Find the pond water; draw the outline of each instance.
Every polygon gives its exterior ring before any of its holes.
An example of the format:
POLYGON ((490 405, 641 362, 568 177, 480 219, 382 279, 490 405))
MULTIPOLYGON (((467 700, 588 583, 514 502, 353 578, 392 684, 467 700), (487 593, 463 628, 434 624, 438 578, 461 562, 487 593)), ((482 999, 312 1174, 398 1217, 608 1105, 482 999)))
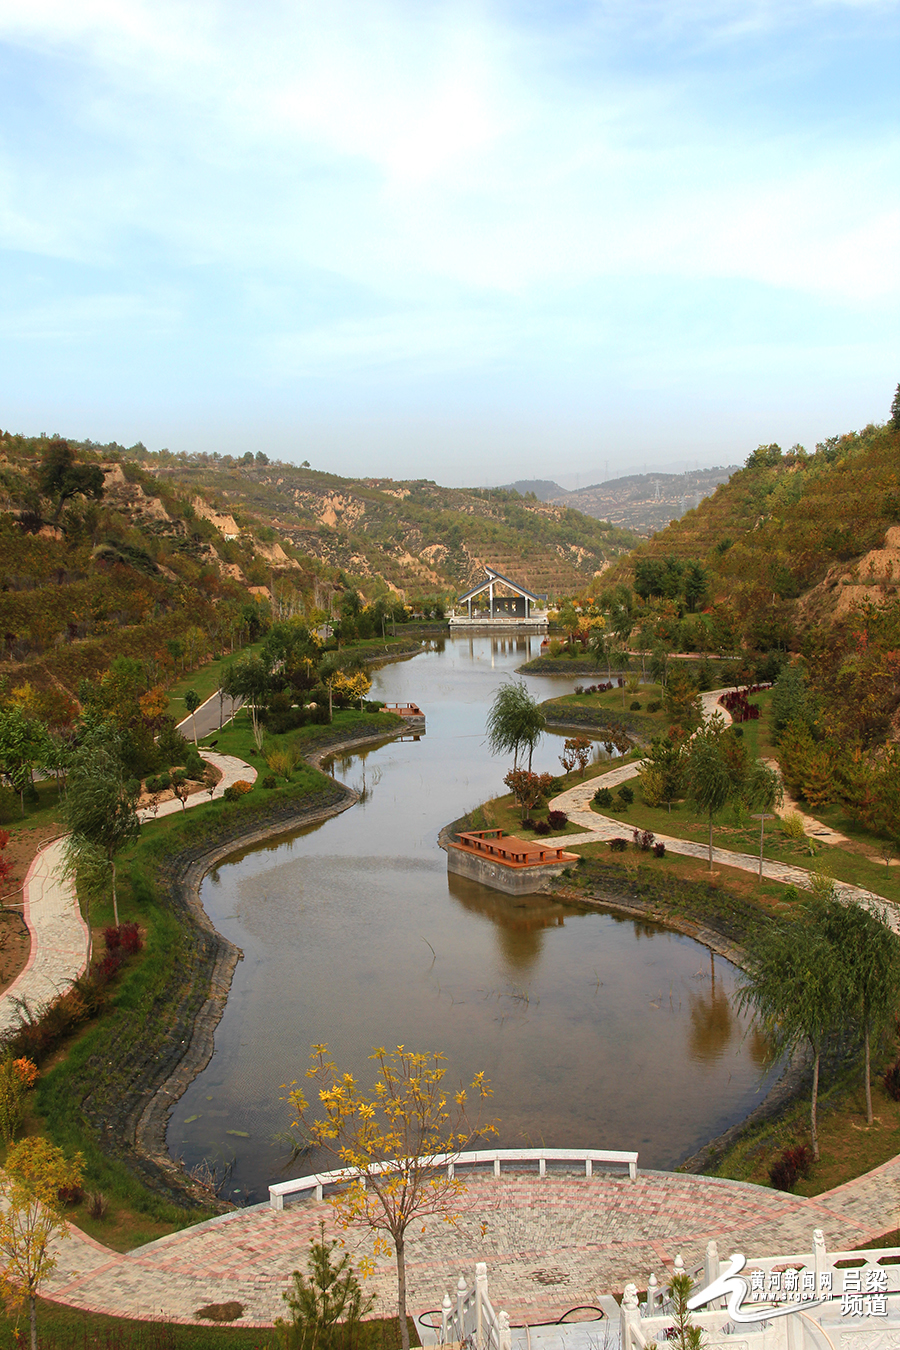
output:
MULTIPOLYGON (((389 701, 416 701, 427 714, 427 733, 418 740, 394 741, 337 759, 335 776, 365 791, 365 800, 333 819, 235 854, 204 878, 200 897, 216 928, 243 950, 210 1062, 174 1108, 168 1135, 170 1151, 190 1168, 204 1160, 231 1169, 226 1194, 241 1203, 265 1199, 268 1183, 332 1165, 314 1153, 286 1169, 286 1149, 275 1138, 289 1124, 279 1085, 303 1077, 312 1043, 328 1042, 339 1066, 367 1079, 367 1057, 376 1044, 445 1053, 451 1086, 484 1069, 494 1088, 489 1111, 499 1120, 499 1145, 639 1149, 641 1166, 668 1168, 754 1108, 769 1084, 759 1076, 764 1050, 730 1004, 736 971, 694 941, 659 927, 538 897, 511 898, 450 873, 435 839, 442 826, 501 790, 507 761, 492 758, 485 744, 485 717, 497 687, 538 649, 539 638, 443 640, 411 659, 386 665, 374 675, 373 695, 389 701)), ((560 772, 561 736, 546 735, 535 755, 535 771, 560 772)), ((575 677, 528 677, 529 689, 540 699, 572 690, 575 677)))

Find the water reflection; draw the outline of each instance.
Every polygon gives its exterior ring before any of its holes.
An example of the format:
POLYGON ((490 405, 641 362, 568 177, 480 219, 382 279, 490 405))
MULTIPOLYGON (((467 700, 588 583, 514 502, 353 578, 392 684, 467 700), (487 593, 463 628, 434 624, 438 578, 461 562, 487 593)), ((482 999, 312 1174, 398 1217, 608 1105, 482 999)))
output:
POLYGON ((524 970, 533 965, 541 954, 543 931, 549 928, 563 927, 567 913, 573 913, 572 909, 546 897, 538 896, 511 897, 485 887, 470 879, 457 874, 447 872, 448 892, 467 913, 483 916, 493 923, 499 949, 507 965, 514 969, 524 970))
POLYGON ((735 1021, 728 996, 720 981, 716 984, 715 955, 710 951, 710 978, 708 988, 702 991, 691 990, 689 994, 691 1030, 690 1040, 693 1057, 697 1060, 709 1063, 717 1061, 730 1043, 735 1031, 735 1021))
MULTIPOLYGON (((507 764, 491 757, 484 743, 484 716, 498 684, 528 655, 534 639, 449 639, 444 647, 376 672, 375 695, 389 702, 416 701, 428 716, 428 737, 417 743, 395 741, 334 758, 338 777, 365 789, 366 801, 329 821, 236 853, 205 879, 200 896, 214 924, 243 950, 210 1063, 175 1107, 169 1132, 169 1148, 188 1163, 234 1155, 234 1186, 242 1197, 262 1198, 287 1156, 275 1139, 287 1123, 278 1085, 302 1076, 311 1043, 328 1041, 340 1066, 365 1077, 372 1046, 406 1044, 445 1052, 453 1085, 484 1069, 494 1086, 501 1145, 534 1144, 639 1148, 643 1166, 669 1166, 744 1114, 758 1101, 758 1054, 739 1017, 727 1011, 734 970, 722 960, 710 971, 705 948, 655 925, 537 897, 512 898, 450 873, 435 841, 440 827, 499 791, 507 764)), ((539 699, 571 689, 576 677, 538 677, 529 685, 539 699)), ((557 772, 558 737, 545 737, 535 757, 535 770, 557 772)), ((321 1165, 312 1155, 302 1168, 321 1165)))

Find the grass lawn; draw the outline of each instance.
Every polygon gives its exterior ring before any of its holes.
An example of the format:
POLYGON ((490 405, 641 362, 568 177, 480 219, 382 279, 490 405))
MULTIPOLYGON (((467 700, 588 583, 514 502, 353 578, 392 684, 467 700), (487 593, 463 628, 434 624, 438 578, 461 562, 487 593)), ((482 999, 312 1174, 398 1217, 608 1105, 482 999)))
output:
POLYGON ((259 654, 262 649, 263 641, 258 641, 234 652, 211 661, 205 665, 181 677, 171 685, 169 692, 169 713, 178 721, 182 720, 187 714, 184 704, 184 694, 192 688, 200 697, 201 703, 217 691, 222 673, 226 667, 236 660, 259 654))
MULTIPOLYGON (((238 1326, 219 1326, 201 1318, 193 1325, 135 1320, 85 1312, 43 1299, 38 1299, 37 1324, 39 1343, 57 1350, 83 1350, 87 1347, 103 1346, 105 1350, 275 1350, 283 1344, 277 1332, 269 1328, 250 1328, 238 1326)), ((355 1344, 356 1350, 397 1350, 400 1344, 399 1323, 396 1318, 374 1319, 362 1323, 355 1344)), ((0 1311, 0 1344, 14 1346, 15 1318, 0 1311)), ((412 1319, 408 1318, 411 1346, 418 1346, 420 1342, 412 1319)), ((27 1336, 27 1313, 19 1318, 19 1331, 27 1336)))
MULTIPOLYGON (((764 854, 765 860, 781 862, 811 871, 821 871, 837 880, 861 887, 892 901, 900 902, 900 869, 885 867, 845 848, 816 845, 815 856, 810 855, 809 846, 788 840, 777 828, 777 822, 771 821, 766 824, 764 854)), ((674 804, 670 813, 665 806, 651 809, 641 801, 639 782, 629 782, 635 793, 635 802, 625 810, 616 809, 617 802, 614 789, 612 808, 591 807, 602 815, 621 821, 625 834, 635 827, 707 845, 709 836, 708 821, 699 816, 696 809, 683 802, 674 804)), ((730 810, 713 819, 713 843, 716 847, 759 856, 759 824, 748 815, 738 822, 730 810)))
MULTIPOLYGON (((798 1180, 793 1192, 806 1196, 818 1195, 875 1168, 900 1153, 900 1103, 893 1101, 882 1088, 881 1075, 899 1051, 895 1037, 888 1048, 873 1061, 873 1126, 867 1126, 861 1064, 842 1071, 832 1082, 825 1076, 822 1084, 818 1116, 820 1162, 813 1164, 809 1177, 798 1180)), ((759 1126, 737 1141, 716 1167, 714 1175, 769 1185, 769 1169, 784 1150, 797 1144, 810 1145, 810 1098, 807 1092, 777 1121, 759 1126)))
MULTIPOLYGON (((262 752, 257 750, 253 736, 250 712, 242 707, 233 720, 200 741, 201 748, 215 743, 216 752, 236 756, 255 766, 261 777, 267 773, 265 754, 269 747, 276 750, 294 746, 302 755, 314 753, 317 748, 332 742, 376 735, 382 731, 389 736, 403 723, 395 714, 362 712, 357 708, 335 709, 332 724, 309 724, 278 735, 266 732, 262 752)), ((317 772, 307 765, 302 767, 309 772, 317 772)), ((300 770, 294 770, 294 779, 300 770)))
MULTIPOLYGON (((572 722, 601 736, 605 713, 609 714, 608 725, 612 731, 619 729, 627 731, 629 725, 633 726, 635 733, 648 737, 664 733, 670 723, 662 705, 656 712, 648 712, 648 704, 662 701, 662 691, 659 685, 645 684, 632 694, 628 690, 616 689, 596 694, 568 694, 545 701, 541 706, 550 717, 562 720, 568 717, 572 722), (631 708, 633 703, 641 704, 639 708, 631 708)), ((605 682, 605 677, 600 675, 595 682, 605 682)))

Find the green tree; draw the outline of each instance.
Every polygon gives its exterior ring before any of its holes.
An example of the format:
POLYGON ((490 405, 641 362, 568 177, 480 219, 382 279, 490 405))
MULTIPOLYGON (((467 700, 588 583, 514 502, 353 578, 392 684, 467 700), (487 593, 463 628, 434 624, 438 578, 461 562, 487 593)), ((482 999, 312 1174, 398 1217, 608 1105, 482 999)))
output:
POLYGON ((663 699, 665 709, 672 722, 687 731, 699 725, 702 720, 702 707, 696 686, 683 662, 674 662, 665 684, 663 699))
POLYGON ((889 425, 896 430, 900 430, 900 384, 898 384, 891 406, 891 415, 889 425))
POLYGON ((240 696, 249 707, 253 737, 258 751, 262 746, 263 735, 259 717, 259 709, 265 704, 271 685, 270 671, 265 661, 258 656, 250 655, 238 661, 231 667, 230 684, 236 695, 240 696))
POLYGON ((31 1350, 38 1350, 36 1302, 40 1286, 58 1263, 50 1244, 70 1237, 68 1222, 60 1206, 59 1191, 80 1184, 83 1159, 79 1153, 68 1162, 59 1147, 40 1136, 27 1138, 9 1148, 4 1172, 0 1173, 0 1197, 4 1201, 0 1216, 0 1276, 5 1296, 15 1305, 28 1307, 31 1350))
POLYGON ((202 701, 198 693, 194 689, 190 689, 185 692, 184 698, 186 709, 192 720, 192 726, 193 738, 196 746, 198 742, 195 718, 195 713, 202 701))
POLYGON ((652 807, 666 802, 670 813, 672 802, 683 796, 686 761, 686 752, 682 741, 675 740, 668 736, 653 737, 649 750, 642 763, 640 777, 642 792, 645 802, 652 807))
POLYGON ((21 814, 25 815, 25 792, 33 792, 33 774, 35 767, 50 755, 50 739, 45 727, 35 719, 28 717, 18 705, 12 704, 0 710, 0 772, 20 798, 21 814))
POLYGON ((578 613, 573 603, 569 600, 562 607, 559 613, 559 622, 570 641, 573 639, 578 627, 579 621, 578 613))
POLYGON ((514 682, 504 682, 495 695, 487 719, 487 737, 489 748, 493 754, 513 752, 514 768, 518 766, 519 752, 528 749, 528 769, 530 773, 534 750, 546 727, 546 720, 537 702, 521 680, 514 682))
POLYGON ((713 863, 713 819, 730 801, 739 800, 746 806, 756 806, 763 810, 769 809, 778 800, 779 788, 777 776, 760 761, 747 759, 743 744, 725 724, 720 714, 716 713, 692 738, 687 749, 686 776, 687 794, 691 801, 709 817, 709 869, 713 863))
POLYGON ((611 682, 611 669, 613 655, 616 649, 613 634, 605 628, 593 627, 590 633, 588 644, 588 650, 598 668, 605 663, 607 670, 607 682, 611 682))
POLYGON ((73 755, 69 774, 68 791, 62 814, 69 831, 65 848, 68 868, 73 871, 84 863, 93 864, 98 853, 103 856, 110 870, 114 921, 119 924, 116 882, 116 855, 137 839, 140 829, 136 808, 140 783, 126 779, 122 762, 120 734, 111 724, 105 723, 94 728, 84 736, 78 749, 73 755))
POLYGON ((683 1271, 673 1275, 668 1291, 671 1307, 671 1312, 675 1325, 675 1335, 673 1343, 679 1350, 702 1350, 702 1329, 692 1323, 688 1303, 693 1291, 693 1283, 689 1274, 683 1271))
POLYGON ((334 1256, 337 1240, 325 1241, 325 1223, 320 1221, 319 1240, 311 1239, 306 1276, 296 1270, 293 1274, 293 1289, 282 1294, 291 1311, 291 1322, 276 1318, 275 1324, 283 1350, 351 1350, 357 1338, 360 1323, 371 1311, 375 1302, 374 1296, 364 1296, 348 1254, 344 1253, 335 1261, 334 1256))
POLYGON ((467 1086, 450 1095, 443 1084, 446 1069, 443 1055, 414 1053, 401 1046, 391 1053, 380 1047, 369 1057, 379 1066, 375 1084, 365 1091, 350 1073, 339 1072, 325 1044, 313 1047, 313 1066, 306 1075, 316 1083, 323 1117, 316 1120, 302 1090, 295 1082, 288 1086, 288 1099, 296 1115, 291 1125, 355 1174, 347 1186, 329 1198, 343 1227, 366 1227, 375 1234, 376 1251, 395 1253, 398 1282, 398 1312, 403 1350, 409 1350, 406 1304, 405 1237, 410 1224, 435 1215, 452 1222, 466 1188, 459 1178, 447 1176, 446 1158, 468 1149, 477 1137, 496 1132, 494 1124, 473 1121, 468 1114, 469 1093, 480 1104, 492 1094, 482 1072, 467 1086))
POLYGON ((688 609, 692 613, 702 608, 708 599, 709 589, 708 577, 705 569, 702 564, 696 561, 692 561, 687 564, 684 576, 683 588, 685 601, 688 609))
POLYGON ((900 986, 900 938, 891 930, 885 909, 869 910, 854 902, 845 903, 832 896, 812 901, 810 907, 815 922, 833 949, 835 961, 841 964, 849 993, 850 1003, 855 1009, 862 1032, 864 1051, 867 1121, 871 1125, 874 1119, 871 1090, 871 1042, 889 1023, 896 1011, 900 986))
POLYGON ((817 1111, 821 1057, 828 1037, 839 1029, 847 1014, 850 993, 843 963, 835 960, 835 946, 820 928, 811 908, 806 906, 790 920, 774 920, 754 932, 748 942, 738 999, 739 1007, 752 1008, 777 1057, 806 1042, 813 1056, 813 1078, 810 1112, 811 1136, 814 1160, 819 1160, 817 1111))
POLYGON ((102 497, 104 489, 104 475, 99 465, 79 464, 73 451, 65 440, 57 438, 51 441, 41 460, 38 472, 38 485, 42 495, 56 500, 56 508, 53 518, 54 523, 58 522, 65 503, 77 494, 98 500, 102 497))
POLYGON ((814 696, 808 686, 803 666, 799 662, 783 665, 773 686, 771 702, 771 713, 773 734, 777 743, 788 724, 795 723, 804 726, 810 733, 814 732, 818 720, 814 696))

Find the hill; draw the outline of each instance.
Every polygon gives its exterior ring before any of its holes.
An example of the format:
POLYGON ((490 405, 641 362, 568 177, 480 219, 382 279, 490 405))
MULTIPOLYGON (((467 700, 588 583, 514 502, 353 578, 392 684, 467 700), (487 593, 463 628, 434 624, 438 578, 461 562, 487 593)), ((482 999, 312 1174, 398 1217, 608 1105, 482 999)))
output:
POLYGON ((477 578, 488 561, 537 592, 554 594, 583 586, 635 541, 633 535, 560 506, 521 498, 516 492, 445 489, 430 481, 355 480, 269 461, 264 453, 231 457, 152 454, 144 448, 23 437, 0 434, 0 675, 8 687, 33 681, 57 707, 52 715, 65 721, 81 679, 94 679, 117 654, 137 657, 161 673, 245 641, 272 618, 337 612, 346 593, 359 589, 369 599, 382 595, 414 603, 435 596, 437 606, 477 578))
POLYGON ((165 459, 144 454, 142 462, 158 481, 177 483, 229 509, 234 508, 252 516, 255 526, 296 556, 311 559, 346 573, 367 590, 385 586, 396 593, 440 592, 451 596, 481 577, 485 563, 491 563, 540 593, 558 594, 583 585, 636 542, 633 534, 559 505, 523 498, 517 492, 500 489, 449 489, 428 480, 351 479, 251 456, 237 462, 203 456, 165 459))
POLYGON ((778 616, 778 627, 799 635, 813 623, 828 622, 865 599, 877 604, 896 594, 900 578, 895 535, 887 532, 900 522, 900 434, 895 427, 871 425, 860 431, 829 439, 809 455, 799 446, 785 453, 776 445, 762 446, 714 494, 649 540, 630 559, 626 569, 634 579, 648 559, 698 560, 706 570, 713 599, 732 608, 746 631, 761 613, 778 616))
POLYGON ((723 468, 702 469, 678 474, 657 473, 629 475, 584 488, 550 497, 595 518, 606 520, 643 535, 648 535, 663 528, 697 506, 736 471, 737 465, 723 468))
POLYGON ((540 501, 546 501, 553 500, 562 502, 568 495, 565 489, 555 482, 546 480, 519 480, 514 483, 505 485, 498 490, 505 491, 513 491, 524 497, 532 494, 540 501))

